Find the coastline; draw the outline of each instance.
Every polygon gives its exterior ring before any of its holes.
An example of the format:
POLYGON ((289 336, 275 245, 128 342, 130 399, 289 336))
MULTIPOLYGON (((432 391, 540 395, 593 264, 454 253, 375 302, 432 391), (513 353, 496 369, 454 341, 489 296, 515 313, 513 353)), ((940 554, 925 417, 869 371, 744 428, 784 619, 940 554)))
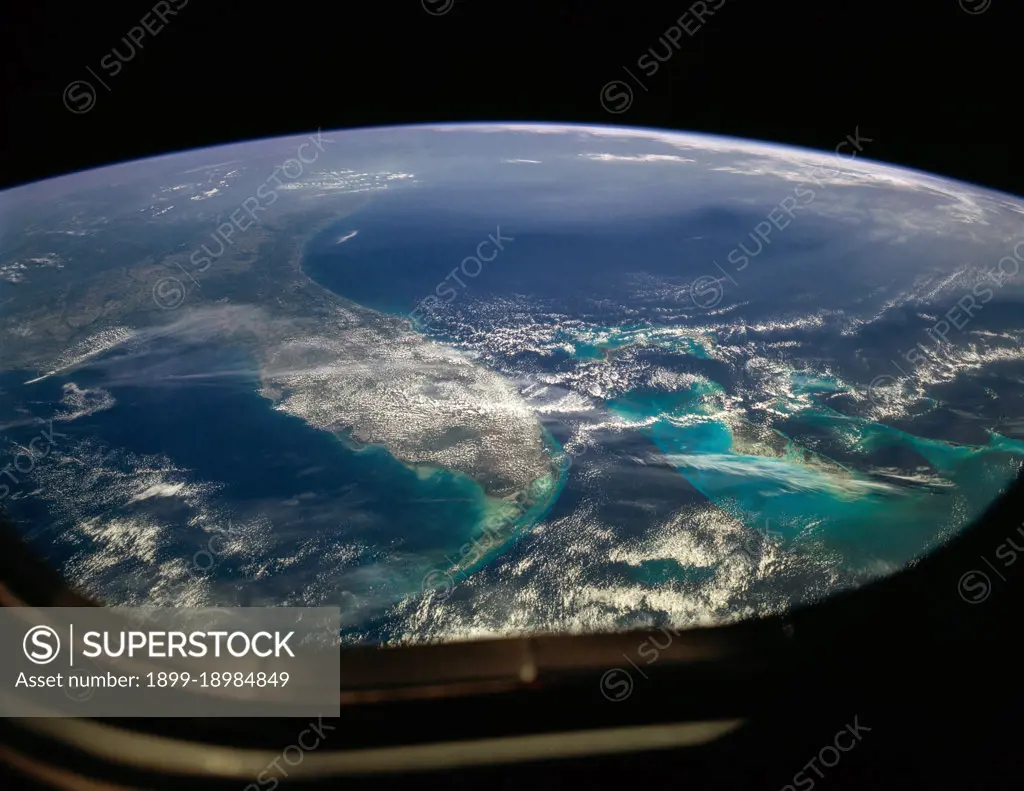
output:
MULTIPOLYGON (((517 537, 522 535, 545 517, 555 505, 565 485, 568 471, 558 463, 564 451, 540 420, 536 418, 541 440, 548 453, 549 472, 533 479, 526 490, 522 490, 512 497, 501 497, 490 494, 484 485, 468 473, 397 455, 385 444, 363 442, 352 436, 350 429, 330 432, 346 447, 356 452, 363 452, 375 449, 388 453, 397 461, 421 477, 441 472, 470 480, 479 490, 485 513, 473 528, 472 542, 461 547, 473 546, 469 552, 462 552, 449 572, 467 574, 480 568, 505 551, 517 537), (478 543, 482 535, 492 540, 484 548, 478 543), (530 492, 540 494, 531 499, 530 492), (494 528, 495 518, 500 527, 494 528)), ((344 220, 345 216, 326 219, 310 227, 296 243, 288 258, 289 267, 301 283, 319 296, 343 307, 348 303, 367 313, 385 318, 430 342, 449 345, 420 333, 405 316, 381 311, 354 302, 320 284, 307 273, 302 266, 309 245, 327 229, 344 220)))

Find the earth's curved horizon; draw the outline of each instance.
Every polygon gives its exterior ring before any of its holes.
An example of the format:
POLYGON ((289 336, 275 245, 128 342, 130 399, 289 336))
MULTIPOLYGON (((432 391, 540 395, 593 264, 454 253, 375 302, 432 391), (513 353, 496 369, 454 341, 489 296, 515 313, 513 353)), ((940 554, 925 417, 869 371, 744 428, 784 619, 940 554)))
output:
POLYGON ((786 610, 906 567, 965 527, 1015 479, 1024 460, 1024 277, 1024 199, 870 159, 871 141, 853 129, 834 154, 717 136, 611 126, 483 123, 381 127, 260 140, 170 154, 37 182, 0 193, 0 501, 72 585, 109 603, 206 605, 339 605, 347 641, 394 642, 719 623, 786 610))

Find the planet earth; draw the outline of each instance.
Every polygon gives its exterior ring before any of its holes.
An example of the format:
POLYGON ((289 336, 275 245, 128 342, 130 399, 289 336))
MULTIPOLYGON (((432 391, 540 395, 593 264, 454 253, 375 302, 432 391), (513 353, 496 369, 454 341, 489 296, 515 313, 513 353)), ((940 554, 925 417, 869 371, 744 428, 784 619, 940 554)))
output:
POLYGON ((182 152, 33 183, 0 193, 0 501, 27 541, 77 589, 108 604, 203 606, 338 606, 348 643, 394 644, 514 635, 710 625, 784 612, 907 568, 966 527, 1014 481, 1024 460, 1024 200, 871 160, 872 141, 855 128, 828 153, 722 137, 623 127, 493 123, 418 126, 326 132, 182 152))

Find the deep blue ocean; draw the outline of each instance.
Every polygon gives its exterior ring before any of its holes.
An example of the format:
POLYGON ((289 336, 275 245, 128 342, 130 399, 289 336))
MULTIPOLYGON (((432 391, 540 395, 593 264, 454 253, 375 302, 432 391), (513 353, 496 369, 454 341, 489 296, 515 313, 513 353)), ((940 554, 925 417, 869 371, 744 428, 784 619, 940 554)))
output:
MULTIPOLYGON (((461 268, 444 285, 454 287, 456 296, 415 322, 421 330, 445 342, 463 343, 488 326, 487 306, 527 293, 538 310, 523 320, 521 302, 498 315, 507 324, 543 322, 542 316, 587 317, 592 343, 575 331, 568 350, 544 356, 512 349, 491 353, 491 362, 502 368, 538 367, 561 372, 644 338, 646 360, 708 379, 683 393, 640 389, 603 401, 601 409, 636 426, 610 442, 647 444, 645 452, 681 474, 691 490, 749 526, 770 524, 786 540, 818 553, 840 554, 855 567, 896 567, 932 548, 980 513, 1013 478, 1024 459, 1024 441, 980 429, 964 432, 964 421, 949 408, 986 410, 986 401, 977 382, 945 386, 948 404, 909 428, 858 418, 835 379, 802 370, 789 373, 788 390, 799 403, 774 403, 776 429, 789 446, 783 459, 755 455, 736 444, 735 427, 719 416, 707 415, 707 398, 736 396, 749 401, 743 372, 714 358, 695 336, 671 334, 684 311, 675 292, 637 287, 637 268, 654 278, 692 279, 748 220, 736 212, 708 211, 675 224, 643 218, 584 236, 546 224, 522 230, 494 222, 504 236, 517 237, 472 279, 461 268)), ((398 199, 371 205, 311 240, 303 268, 323 286, 385 312, 408 314, 495 231, 483 223, 472 229, 449 213, 442 199, 429 212, 398 199)), ((816 229, 769 250, 757 261, 764 271, 776 261, 797 260, 792 277, 799 279, 824 242, 816 229)), ((792 296, 793 285, 785 276, 761 285, 744 315, 745 321, 765 320, 792 296)), ((863 350, 843 349, 826 329, 820 334, 831 355, 853 359, 863 350)), ((1010 376, 991 382, 1005 396, 1022 392, 1010 376)), ((764 332, 764 341, 789 340, 794 332, 785 326, 764 332)), ((892 356, 893 337, 878 338, 882 357, 892 356)))
MULTIPOLYGON (((694 335, 658 335, 680 310, 674 294, 652 293, 633 305, 620 298, 637 284, 625 279, 623 261, 643 261, 648 272, 679 275, 679 260, 707 261, 707 241, 694 241, 693 228, 653 228, 642 220, 608 234, 582 239, 553 231, 527 233, 513 223, 469 224, 442 210, 425 213, 399 199, 370 205, 318 234, 308 244, 302 270, 321 286, 372 309, 405 317, 469 256, 497 254, 473 276, 449 280, 456 296, 415 327, 438 341, 464 346, 468 334, 496 324, 524 324, 522 296, 529 295, 537 316, 586 316, 590 329, 551 355, 515 348, 493 351, 483 364, 564 373, 583 361, 599 360, 644 338, 651 359, 702 376, 711 383, 672 393, 636 390, 598 404, 597 414, 628 421, 637 428, 593 435, 623 462, 605 518, 643 530, 684 503, 713 503, 751 527, 770 518, 789 544, 838 552, 864 566, 880 558, 903 563, 980 511, 1005 485, 1024 456, 1024 443, 997 435, 958 445, 858 419, 833 407, 835 382, 811 378, 792 382, 794 392, 813 403, 784 423, 790 458, 767 459, 736 446, 730 423, 707 409, 708 399, 742 390, 741 376, 719 360, 694 335), (901 458, 956 487, 963 497, 929 486, 879 487, 857 464, 850 443, 864 459, 901 458), (642 512, 613 504, 631 501, 651 506, 642 512), (500 232, 506 240, 498 251, 492 241, 500 232), (851 439, 843 447, 829 436, 851 439)), ((356 594, 372 598, 383 584, 391 588, 383 597, 415 593, 426 571, 456 556, 488 512, 481 488, 467 477, 443 471, 419 475, 380 447, 358 448, 282 412, 261 396, 256 363, 235 349, 220 347, 184 347, 173 339, 151 343, 144 358, 115 349, 69 373, 26 385, 36 372, 0 372, 0 422, 11 424, 28 417, 11 409, 22 404, 42 424, 59 414, 65 386, 109 392, 114 406, 54 425, 69 450, 83 443, 119 449, 113 460, 129 476, 138 460, 164 456, 190 480, 219 482, 216 498, 239 520, 272 510, 273 542, 262 551, 281 560, 312 535, 322 536, 325 549, 352 543, 369 548, 360 562, 386 564, 388 546, 401 544, 405 567, 367 575, 356 594)), ((258 593, 242 556, 226 555, 216 567, 218 581, 236 584, 241 604, 297 591, 275 591, 273 578, 258 593)), ((39 484, 28 474, 6 499, 15 518, 45 524, 44 498, 74 497, 75 491, 35 493, 39 484)), ((157 550, 168 557, 190 557, 207 546, 209 531, 192 526, 173 531, 157 550)), ((666 562, 621 568, 622 573, 648 583, 674 577, 697 579, 708 570, 666 562)), ((590 496, 585 482, 568 475, 546 517, 564 517, 590 496)), ((60 566, 88 547, 62 544, 43 534, 34 543, 51 561, 60 566)), ((150 510, 173 525, 196 516, 154 499, 150 510)), ((4 441, 28 444, 41 425, 8 426, 4 441)), ((101 498, 77 510, 79 517, 111 516, 101 498)), ((548 420, 555 447, 568 439, 564 424, 548 420)), ((316 553, 300 561, 311 576, 324 561, 316 553)), ((295 589, 302 584, 292 567, 279 583, 295 589)), ((77 463, 64 456, 39 460, 39 466, 77 463)), ((62 476, 47 475, 48 486, 58 486, 62 476)), ((513 540, 503 551, 519 552, 513 540)))

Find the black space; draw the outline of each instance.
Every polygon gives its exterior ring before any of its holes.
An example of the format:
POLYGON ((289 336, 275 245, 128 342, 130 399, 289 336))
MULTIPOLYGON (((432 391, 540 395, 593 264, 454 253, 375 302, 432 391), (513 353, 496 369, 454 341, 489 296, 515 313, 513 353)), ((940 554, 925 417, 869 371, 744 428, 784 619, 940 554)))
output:
POLYGON ((185 3, 154 36, 146 31, 134 56, 114 75, 99 64, 115 48, 129 56, 123 39, 156 4, 153 0, 108 4, 35 1, 4 6, 3 46, 8 139, 2 182, 9 186, 84 168, 199 146, 313 130, 437 120, 556 120, 696 130, 831 149, 856 129, 871 142, 869 156, 1024 195, 1019 121, 1022 5, 1014 0, 939 0, 912 2, 726 0, 692 37, 683 32, 678 51, 649 78, 635 64, 692 3, 604 3, 591 1, 403 0, 315 3, 234 3, 212 0, 170 0, 171 8, 185 3), (600 107, 601 88, 614 79, 626 79, 624 65, 644 81, 628 111, 613 115, 600 107), (92 109, 75 115, 64 106, 64 89, 78 79, 91 81, 98 92, 92 109), (453 4, 437 17, 425 11, 453 4))

